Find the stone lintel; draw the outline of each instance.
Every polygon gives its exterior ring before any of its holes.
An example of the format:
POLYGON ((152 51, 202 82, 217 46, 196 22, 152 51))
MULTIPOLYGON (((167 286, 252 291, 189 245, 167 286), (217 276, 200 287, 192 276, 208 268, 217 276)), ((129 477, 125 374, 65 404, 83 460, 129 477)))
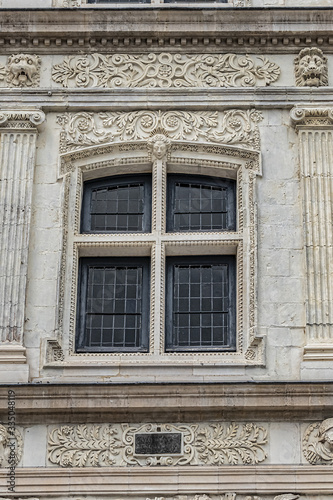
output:
MULTIPOLYGON (((250 383, 204 384, 191 383, 185 384, 110 384, 106 383, 98 384, 98 392, 95 384, 54 384, 50 383, 40 384, 20 385, 15 388, 16 400, 16 412, 22 416, 36 414, 36 418, 51 411, 53 421, 63 421, 64 415, 76 419, 87 411, 94 415, 94 419, 103 421, 110 416, 115 421, 123 421, 127 418, 140 420, 143 414, 156 414, 159 418, 176 419, 181 415, 191 419, 203 419, 215 412, 221 418, 229 415, 237 417, 255 415, 274 417, 278 412, 280 418, 289 418, 292 414, 302 418, 324 418, 333 413, 333 382, 317 383, 295 383, 291 382, 267 383, 250 383)), ((0 386, 0 412, 7 411, 7 386, 0 386)))

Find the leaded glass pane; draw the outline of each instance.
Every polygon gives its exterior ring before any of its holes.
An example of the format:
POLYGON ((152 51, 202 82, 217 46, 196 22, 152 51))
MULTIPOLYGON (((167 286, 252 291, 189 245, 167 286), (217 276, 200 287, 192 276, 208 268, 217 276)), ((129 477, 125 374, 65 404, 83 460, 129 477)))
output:
POLYGON ((235 186, 234 181, 216 178, 211 178, 200 176, 178 176, 170 175, 168 181, 168 231, 216 231, 235 230, 235 186))
POLYGON ((119 185, 103 188, 97 188, 92 191, 91 206, 91 231, 130 231, 135 232, 143 230, 144 198, 144 184, 128 184, 126 185, 119 185))
POLYGON ((146 350, 148 335, 149 307, 149 286, 148 259, 132 259, 133 265, 128 259, 91 259, 87 258, 82 260, 81 270, 78 329, 78 349, 92 351, 117 351, 146 350), (143 265, 136 265, 140 261, 143 265))
POLYGON ((167 350, 233 350, 235 346, 235 276, 234 257, 214 257, 208 258, 169 258, 167 268, 168 279, 167 283, 166 346, 167 350))

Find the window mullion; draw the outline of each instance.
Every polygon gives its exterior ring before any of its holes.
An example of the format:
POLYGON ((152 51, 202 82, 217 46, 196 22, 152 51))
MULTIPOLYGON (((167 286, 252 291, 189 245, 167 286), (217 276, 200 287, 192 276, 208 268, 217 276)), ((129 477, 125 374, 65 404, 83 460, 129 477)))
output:
POLYGON ((153 187, 152 220, 152 231, 160 234, 165 232, 166 224, 166 209, 165 211, 166 203, 166 161, 163 157, 163 159, 155 159, 153 166, 153 183, 152 181, 153 187))

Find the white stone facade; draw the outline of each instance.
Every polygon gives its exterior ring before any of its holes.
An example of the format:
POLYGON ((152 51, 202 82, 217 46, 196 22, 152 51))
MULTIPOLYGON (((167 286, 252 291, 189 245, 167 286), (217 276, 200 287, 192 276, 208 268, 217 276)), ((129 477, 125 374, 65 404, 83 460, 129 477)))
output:
POLYGON ((333 500, 333 49, 333 1, 237 0, 221 3, 94 4, 79 0, 1 0, 0 71, 0 388, 0 498, 138 500, 333 500), (79 352, 76 347, 80 259, 90 257, 150 257, 150 331, 148 352, 79 352), (165 349, 166 256, 234 256, 236 271, 236 346, 235 350, 170 352, 165 349), (88 234, 80 231, 84 182, 127 173, 152 175, 152 228, 148 233, 88 234), (214 176, 236 181, 236 226, 235 230, 186 233, 166 231, 168 173, 214 176), (161 438, 167 451, 140 451, 138 444, 148 437, 161 438))

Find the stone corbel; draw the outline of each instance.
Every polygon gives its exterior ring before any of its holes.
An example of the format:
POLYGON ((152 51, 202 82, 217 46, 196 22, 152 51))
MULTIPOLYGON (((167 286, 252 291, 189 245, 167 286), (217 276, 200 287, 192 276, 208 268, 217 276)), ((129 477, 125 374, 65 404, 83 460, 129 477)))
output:
POLYGON ((0 382, 5 382, 9 378, 10 382, 23 382, 28 381, 28 370, 23 339, 25 312, 25 297, 31 209, 32 189, 35 159, 37 132, 37 127, 43 123, 45 116, 43 112, 37 109, 16 110, 0 110, 0 168, 2 172, 1 192, 6 194, 0 198, 0 260, 2 264, 0 280, 1 284, 0 291, 0 382))

